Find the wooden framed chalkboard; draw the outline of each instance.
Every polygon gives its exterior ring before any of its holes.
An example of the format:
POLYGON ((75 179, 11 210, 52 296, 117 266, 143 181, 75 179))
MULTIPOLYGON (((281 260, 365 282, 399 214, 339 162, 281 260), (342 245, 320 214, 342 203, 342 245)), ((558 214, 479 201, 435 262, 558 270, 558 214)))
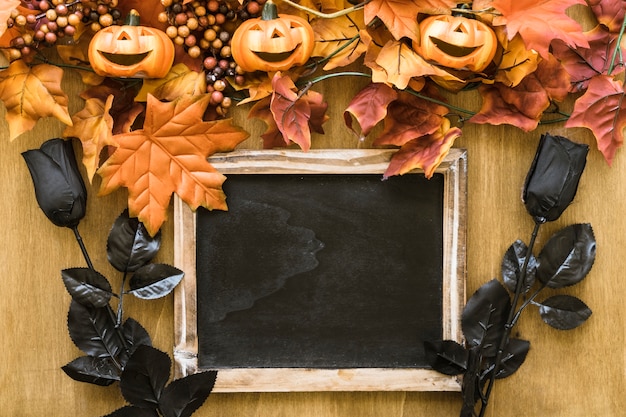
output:
POLYGON ((302 152, 293 150, 238 151, 212 156, 209 161, 228 178, 224 185, 229 211, 193 211, 178 199, 175 204, 175 264, 187 273, 175 293, 175 369, 178 377, 209 369, 218 369, 216 392, 405 390, 409 391, 460 390, 460 380, 431 370, 426 361, 423 344, 427 340, 450 339, 461 341, 460 315, 465 299, 466 152, 453 148, 430 180, 420 170, 382 181, 392 150, 330 150, 302 152))

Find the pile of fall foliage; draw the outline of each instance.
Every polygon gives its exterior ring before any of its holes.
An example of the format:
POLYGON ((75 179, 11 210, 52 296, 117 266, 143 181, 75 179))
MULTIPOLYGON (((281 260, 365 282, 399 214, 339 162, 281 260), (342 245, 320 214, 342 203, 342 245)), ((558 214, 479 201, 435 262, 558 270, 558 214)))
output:
POLYGON ((230 151, 249 136, 242 127, 234 126, 215 99, 214 75, 209 76, 205 61, 217 53, 212 45, 200 50, 202 32, 195 35, 188 19, 202 20, 199 12, 223 5, 239 17, 220 24, 228 33, 220 43, 220 54, 245 57, 246 65, 232 64, 225 76, 228 86, 219 88, 219 94, 242 103, 253 103, 248 115, 263 120, 268 126, 262 137, 265 148, 295 145, 306 151, 311 147, 311 132, 322 132, 328 106, 322 94, 315 91, 316 84, 334 76, 366 76, 372 80, 346 104, 344 123, 360 137, 370 135, 376 125, 383 124, 372 145, 398 147, 385 176, 399 175, 418 167, 431 174, 463 131, 451 121, 484 124, 508 124, 530 132, 545 118, 563 117, 566 126, 590 128, 608 164, 622 144, 626 115, 624 82, 616 78, 623 70, 625 0, 516 0, 482 0, 459 4, 454 0, 370 0, 359 4, 342 0, 275 1, 280 19, 296 16, 309 23, 314 37, 308 59, 277 70, 249 68, 250 53, 231 43, 242 23, 259 17, 248 12, 266 0, 78 0, 0 0, 0 44, 8 60, 0 75, 0 99, 4 103, 11 141, 32 128, 41 117, 54 117, 68 126, 62 135, 81 139, 84 163, 90 180, 97 174, 102 178, 100 194, 127 187, 130 214, 139 218, 153 236, 163 223, 172 193, 178 194, 191 208, 226 209, 222 184, 225 178, 206 161, 212 153, 230 151), (95 34, 93 24, 77 23, 62 42, 32 41, 32 34, 42 22, 41 4, 79 8, 113 4, 121 16, 138 9, 142 26, 174 33, 175 54, 170 71, 160 78, 97 75, 90 64, 89 47, 95 34), (60 87, 65 71, 79 71, 85 84, 83 109, 72 115, 68 111, 69 98, 60 87), (483 101, 478 113, 450 108, 441 96, 441 90, 458 92, 476 87, 483 101), (587 32, 567 14, 572 6, 584 7, 597 24, 587 32), (555 105, 573 93, 578 94, 571 116, 553 112, 555 105), (16 38, 31 40, 29 55, 15 54, 16 38), (365 72, 344 72, 342 68, 360 61, 365 72), (19 16, 36 15, 23 23, 17 24, 19 16), (180 25, 188 29, 183 37, 180 25))

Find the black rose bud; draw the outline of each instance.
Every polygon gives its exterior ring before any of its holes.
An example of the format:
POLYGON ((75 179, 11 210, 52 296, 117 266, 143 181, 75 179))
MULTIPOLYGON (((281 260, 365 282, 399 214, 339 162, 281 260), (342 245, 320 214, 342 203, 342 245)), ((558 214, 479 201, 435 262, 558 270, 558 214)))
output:
POLYGON ((584 144, 575 143, 564 137, 545 134, 541 137, 535 157, 526 178, 522 197, 528 212, 534 217, 537 222, 553 221, 559 218, 562 213, 572 201, 577 191, 579 181, 585 166, 589 147, 584 144))
POLYGON ((78 168, 71 141, 56 138, 47 141, 38 149, 29 150, 22 153, 30 172, 34 185, 37 202, 44 213, 56 226, 74 228, 85 215, 87 195, 86 189, 78 168))

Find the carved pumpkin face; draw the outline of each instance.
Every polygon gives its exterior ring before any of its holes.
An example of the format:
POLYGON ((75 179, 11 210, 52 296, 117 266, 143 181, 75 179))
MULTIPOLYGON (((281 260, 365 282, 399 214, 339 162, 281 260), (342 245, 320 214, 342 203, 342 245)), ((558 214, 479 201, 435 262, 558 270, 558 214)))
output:
POLYGON ((304 64, 310 58, 314 44, 314 31, 305 19, 291 15, 277 14, 275 5, 268 1, 264 6, 262 17, 246 20, 236 29, 231 41, 231 48, 234 61, 245 71, 277 71, 286 70, 294 66, 304 64))
POLYGON ((174 47, 172 42, 164 32, 154 28, 129 24, 127 25, 106 27, 98 31, 93 37, 89 46, 88 53, 91 66, 98 75, 105 76, 143 78, 162 78, 169 72, 174 58, 174 47))
POLYGON ((461 16, 441 15, 428 17, 420 23, 421 39, 420 43, 413 42, 413 49, 426 59, 433 61, 443 66, 455 69, 468 69, 475 72, 479 72, 485 69, 494 58, 498 44, 495 33, 486 25, 478 20, 466 18, 461 16))

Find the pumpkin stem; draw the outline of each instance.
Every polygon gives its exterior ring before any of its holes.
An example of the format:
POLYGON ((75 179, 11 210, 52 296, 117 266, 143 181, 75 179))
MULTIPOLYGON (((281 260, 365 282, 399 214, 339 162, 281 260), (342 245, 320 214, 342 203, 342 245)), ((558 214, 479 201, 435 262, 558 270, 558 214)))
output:
POLYGON ((125 20, 125 25, 134 26, 139 26, 140 24, 140 16, 137 10, 133 9, 131 9, 128 14, 125 20))
POLYGON ((266 21, 273 20, 278 18, 278 13, 276 4, 275 4, 270 0, 268 0, 263 7, 262 11, 261 20, 266 21))

